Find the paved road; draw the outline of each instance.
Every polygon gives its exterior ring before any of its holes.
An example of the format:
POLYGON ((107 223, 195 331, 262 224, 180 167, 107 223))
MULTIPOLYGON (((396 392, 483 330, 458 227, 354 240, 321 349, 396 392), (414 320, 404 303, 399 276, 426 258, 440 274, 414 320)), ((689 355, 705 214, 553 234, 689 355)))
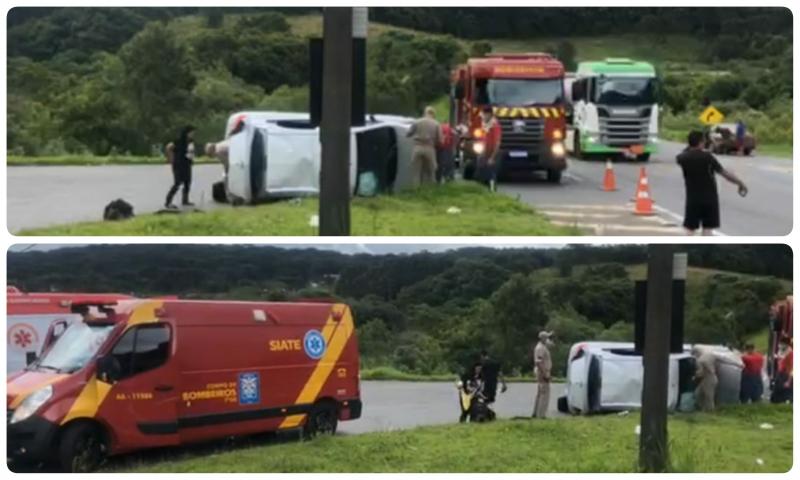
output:
MULTIPOLYGON (((54 167, 44 166, 7 168, 8 213, 7 224, 10 232, 15 233, 22 229, 51 226, 60 224, 101 220, 104 207, 110 202, 120 197, 133 205, 135 213, 147 213, 159 210, 163 205, 166 193, 173 182, 169 165, 137 165, 132 166, 76 166, 54 167)), ((196 165, 193 170, 193 187, 191 198, 198 208, 207 209, 215 206, 211 194, 211 185, 221 178, 221 165, 196 165)), ((177 198, 179 204, 180 192, 177 198)))
MULTIPOLYGON (((659 153, 645 164, 658 215, 651 217, 632 216, 632 203, 641 164, 626 162, 615 163, 618 191, 609 193, 600 190, 605 164, 601 161, 571 160, 562 185, 551 185, 541 181, 502 184, 500 190, 534 206, 548 215, 553 222, 565 225, 576 225, 596 235, 680 235, 684 193, 682 175, 673 159, 683 146, 672 142, 663 142, 659 153)), ((100 167, 8 167, 8 228, 13 233, 22 229, 101 219, 104 206, 117 197, 132 202, 137 213, 153 212, 161 207, 165 193, 171 183, 171 174, 167 166, 106 166, 100 167)), ((792 160, 762 156, 738 157, 721 156, 721 163, 741 176, 751 189, 747 198, 740 198, 733 186, 719 178, 722 215, 721 233, 729 235, 785 235, 792 230, 792 160)), ((220 178, 221 168, 217 165, 199 165, 194 168, 193 199, 202 210, 215 207, 210 190, 212 183, 220 178)))
MULTIPOLYGON (((364 406, 362 417, 356 421, 341 422, 340 431, 345 434, 351 434, 412 428, 418 426, 457 423, 459 414, 458 397, 454 383, 445 382, 363 381, 361 385, 361 396, 364 406)), ((532 414, 536 385, 532 383, 510 383, 508 391, 498 395, 494 408, 499 418, 528 417, 532 414)), ((553 416, 563 415, 557 411, 557 398, 564 393, 564 384, 552 384, 551 389, 550 411, 553 416)))
MULTIPOLYGON (((659 153, 646 164, 624 161, 614 163, 618 192, 603 192, 601 188, 605 165, 602 160, 587 161, 571 159, 561 185, 548 185, 544 181, 504 183, 499 190, 524 201, 545 213, 553 222, 565 225, 576 225, 596 235, 682 235, 681 223, 684 204, 684 188, 682 175, 674 157, 683 149, 682 145, 672 142, 662 142, 659 153), (658 215, 651 217, 640 217, 632 215, 634 195, 641 166, 645 165, 652 194, 658 215)), ((792 160, 763 156, 742 157, 730 156, 719 156, 720 163, 741 177, 749 187, 750 193, 746 198, 739 197, 734 186, 718 177, 721 206, 721 233, 728 235, 784 235, 790 233, 792 226, 792 160)))

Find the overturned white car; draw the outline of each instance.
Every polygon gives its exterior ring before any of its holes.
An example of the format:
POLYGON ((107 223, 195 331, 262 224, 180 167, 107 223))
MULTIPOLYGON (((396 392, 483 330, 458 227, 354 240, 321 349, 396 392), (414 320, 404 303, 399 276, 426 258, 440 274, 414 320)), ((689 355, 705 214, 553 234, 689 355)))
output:
MULTIPOLYGON (((564 413, 587 414, 628 410, 641 408, 643 376, 643 357, 635 352, 634 343, 616 342, 583 342, 572 345, 568 357, 566 395, 558 399, 558 409, 564 413)), ((685 411, 694 409, 694 388, 695 360, 690 353, 691 346, 685 345, 684 352, 670 354, 668 396, 667 401, 669 410, 685 411)), ((743 365, 738 355, 730 349, 720 346, 700 346, 712 350, 717 358, 717 370, 719 381, 717 389, 717 403, 739 403, 739 392, 743 365)))
MULTIPOLYGON (((284 112, 239 112, 230 116, 225 130, 225 173, 222 181, 214 186, 214 200, 237 204, 257 202, 263 200, 315 195, 319 194, 321 150, 318 127, 311 125, 308 114, 284 112)), ((405 135, 413 119, 386 115, 369 116, 366 125, 351 128, 350 183, 352 194, 368 196, 405 187, 411 184, 410 164, 412 143, 405 135)))

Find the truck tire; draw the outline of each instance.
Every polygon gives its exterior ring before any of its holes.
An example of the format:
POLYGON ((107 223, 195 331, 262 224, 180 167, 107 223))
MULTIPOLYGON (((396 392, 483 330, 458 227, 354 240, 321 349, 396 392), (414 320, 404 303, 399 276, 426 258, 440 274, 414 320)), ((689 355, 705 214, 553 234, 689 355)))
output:
POLYGON ((752 148, 745 148, 744 147, 743 152, 745 156, 749 156, 752 152, 752 148))
POLYGON ((303 427, 303 439, 312 439, 318 436, 327 434, 334 435, 336 432, 338 424, 338 417, 336 405, 331 402, 321 402, 314 405, 311 412, 308 414, 307 419, 303 427))
POLYGON ((639 162, 648 162, 650 158, 650 154, 649 153, 645 153, 645 154, 638 155, 636 159, 639 162))
POLYGON ((59 464, 62 470, 71 473, 86 473, 94 471, 104 462, 107 450, 104 436, 99 427, 89 423, 75 423, 66 427, 60 436, 60 440, 57 453, 59 464))
POLYGON ((225 190, 225 186, 223 181, 217 181, 212 186, 212 196, 215 202, 220 203, 227 203, 227 198, 225 190))
POLYGON ((547 182, 557 184, 561 182, 562 176, 562 172, 563 171, 559 170, 549 169, 551 170, 547 170, 547 182))
POLYGON ((566 396, 562 396, 558 398, 557 403, 557 408, 559 412, 567 414, 570 413, 568 405, 567 397, 566 396))

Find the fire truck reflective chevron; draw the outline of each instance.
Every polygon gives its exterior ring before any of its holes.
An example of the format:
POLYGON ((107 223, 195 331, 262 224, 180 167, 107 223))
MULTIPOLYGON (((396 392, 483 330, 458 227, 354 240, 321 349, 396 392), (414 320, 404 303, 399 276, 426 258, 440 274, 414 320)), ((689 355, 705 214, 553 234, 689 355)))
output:
MULTIPOLYGON (((563 108, 549 107, 500 107, 496 106, 492 108, 494 113, 498 118, 559 118, 565 114, 563 108)), ((480 107, 473 107, 473 111, 477 114, 480 113, 480 107)))

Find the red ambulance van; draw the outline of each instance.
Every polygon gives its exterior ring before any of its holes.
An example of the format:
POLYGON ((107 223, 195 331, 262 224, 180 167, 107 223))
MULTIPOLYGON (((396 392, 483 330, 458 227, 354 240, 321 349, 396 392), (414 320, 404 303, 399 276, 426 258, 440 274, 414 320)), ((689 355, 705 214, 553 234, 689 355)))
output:
POLYGON ((360 418, 359 356, 352 315, 348 305, 327 303, 271 303, 150 299, 121 301, 114 305, 93 306, 90 316, 72 324, 31 366, 7 379, 8 456, 12 459, 42 461, 57 460, 66 471, 91 471, 108 456, 147 448, 178 445, 230 436, 297 428, 307 436, 336 432, 337 421, 360 418))

